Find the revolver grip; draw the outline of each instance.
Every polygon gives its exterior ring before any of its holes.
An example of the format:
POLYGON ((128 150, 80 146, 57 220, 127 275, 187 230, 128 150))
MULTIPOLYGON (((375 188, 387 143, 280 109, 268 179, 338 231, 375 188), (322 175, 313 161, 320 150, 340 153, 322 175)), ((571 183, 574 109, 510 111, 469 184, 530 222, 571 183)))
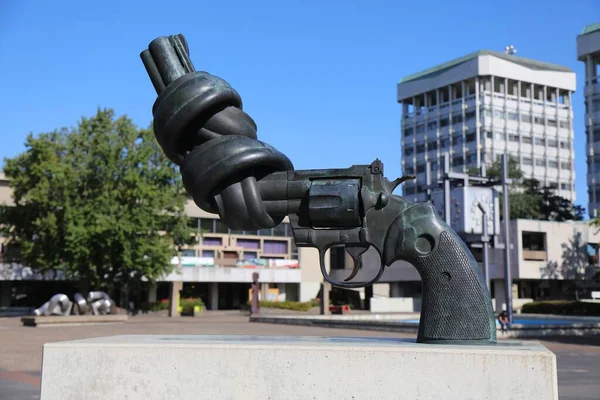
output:
POLYGON ((415 266, 421 276, 422 284, 422 306, 417 342, 424 343, 450 344, 454 343, 489 344, 496 343, 496 325, 490 295, 476 261, 460 237, 438 217, 433 207, 427 203, 419 203, 403 211, 393 222, 387 233, 384 249, 384 258, 388 266, 395 260, 404 260, 415 266))

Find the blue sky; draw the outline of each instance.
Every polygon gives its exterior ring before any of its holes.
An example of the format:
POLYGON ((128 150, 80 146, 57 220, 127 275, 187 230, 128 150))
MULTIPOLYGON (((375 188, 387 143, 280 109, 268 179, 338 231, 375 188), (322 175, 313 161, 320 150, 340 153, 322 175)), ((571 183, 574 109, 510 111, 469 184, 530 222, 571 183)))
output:
POLYGON ((600 0, 492 1, 459 0, 453 1, 227 1, 164 2, 152 1, 72 1, 34 2, 8 0, 0 1, 0 74, 1 80, 0 113, 3 129, 0 138, 0 158, 12 157, 24 150, 25 135, 75 125, 82 115, 91 116, 98 107, 111 107, 119 114, 126 114, 141 126, 148 126, 152 120, 151 108, 156 96, 138 55, 157 36, 183 33, 188 39, 192 60, 196 68, 224 78, 241 94, 245 109, 257 123, 259 137, 288 155, 296 169, 343 168, 355 164, 367 164, 378 157, 384 162, 386 175, 391 179, 400 174, 400 106, 396 101, 396 85, 401 77, 480 49, 501 50, 513 43, 521 56, 569 66, 577 73, 577 91, 574 98, 577 203, 587 207, 583 91, 583 64, 576 60, 576 37, 584 26, 600 20, 600 0))

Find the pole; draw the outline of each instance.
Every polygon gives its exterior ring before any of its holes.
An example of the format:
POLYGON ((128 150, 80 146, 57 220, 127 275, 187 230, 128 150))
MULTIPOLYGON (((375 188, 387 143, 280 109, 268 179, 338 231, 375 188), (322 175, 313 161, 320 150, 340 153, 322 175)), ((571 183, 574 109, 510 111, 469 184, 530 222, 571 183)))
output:
POLYGON ((478 206, 482 212, 483 226, 482 224, 483 230, 482 242, 483 246, 483 269, 484 277, 488 291, 492 292, 491 291, 489 273, 489 243, 488 226, 487 222, 488 220, 487 215, 487 211, 480 202, 478 206))
POLYGON ((510 256, 510 212, 508 190, 508 183, 509 179, 508 170, 508 154, 502 154, 502 179, 503 201, 504 240, 505 246, 504 268, 505 282, 505 294, 506 310, 509 322, 509 324, 513 324, 512 295, 512 282, 510 256))
POLYGON ((259 280, 259 273, 255 272, 252 275, 253 282, 251 288, 251 315, 256 315, 260 313, 259 296, 260 289, 259 280))
POLYGON ((330 303, 329 299, 329 295, 330 285, 328 282, 324 281, 321 285, 320 311, 321 316, 322 315, 329 315, 329 303, 330 303))
POLYGON ((431 167, 431 162, 427 161, 426 164, 426 186, 427 184, 426 196, 427 200, 425 201, 431 202, 431 187, 430 189, 432 182, 431 172, 432 174, 431 167))
POLYGON ((444 162, 443 168, 444 174, 443 178, 444 182, 444 218, 446 223, 449 227, 451 226, 450 207, 450 180, 449 176, 450 170, 450 161, 449 154, 447 151, 443 156, 443 164, 444 162))

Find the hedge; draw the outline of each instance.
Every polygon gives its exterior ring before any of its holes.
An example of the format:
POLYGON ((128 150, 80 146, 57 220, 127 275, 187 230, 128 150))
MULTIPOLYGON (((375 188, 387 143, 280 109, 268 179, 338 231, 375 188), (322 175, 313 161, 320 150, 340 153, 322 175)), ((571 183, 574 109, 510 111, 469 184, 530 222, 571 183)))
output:
POLYGON ((539 314, 573 315, 586 316, 600 316, 600 303, 585 302, 577 301, 556 300, 552 301, 540 301, 527 303, 522 306, 522 313, 539 314))
MULTIPOLYGON (((301 311, 309 311, 310 309, 319 305, 318 301, 312 300, 314 301, 307 302, 285 301, 281 302, 269 301, 260 301, 258 305, 262 308, 273 308, 290 310, 301 311)), ((247 304, 249 305, 252 303, 248 302, 247 304)))
POLYGON ((186 308, 193 308, 197 306, 201 307, 200 308, 204 307, 204 304, 201 298, 182 298, 181 300, 180 298, 180 302, 179 306, 185 309, 186 308))
MULTIPOLYGON (((164 299, 154 303, 145 303, 140 305, 140 309, 143 311, 151 311, 155 312, 169 309, 169 299, 164 299)), ((192 309, 196 306, 204 307, 203 299, 197 298, 181 298, 179 306, 185 309, 192 308, 192 309)))

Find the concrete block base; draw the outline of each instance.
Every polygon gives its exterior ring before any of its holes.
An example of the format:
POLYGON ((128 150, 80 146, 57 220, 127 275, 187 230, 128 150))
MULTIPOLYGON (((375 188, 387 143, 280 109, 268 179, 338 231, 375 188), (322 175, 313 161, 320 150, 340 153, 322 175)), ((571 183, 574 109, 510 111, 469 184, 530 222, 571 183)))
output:
POLYGON ((537 342, 503 342, 495 346, 422 345, 407 339, 320 337, 186 336, 142 336, 118 336, 45 344, 43 351, 41 400, 172 399, 242 399, 246 400, 311 399, 433 399, 488 400, 523 399, 558 400, 556 360, 555 355, 537 342))
POLYGON ((30 316, 22 317, 21 320, 24 326, 38 327, 59 326, 61 327, 66 326, 75 326, 96 324, 119 323, 123 323, 128 320, 128 316, 123 314, 116 314, 112 315, 79 315, 57 316, 30 316))

